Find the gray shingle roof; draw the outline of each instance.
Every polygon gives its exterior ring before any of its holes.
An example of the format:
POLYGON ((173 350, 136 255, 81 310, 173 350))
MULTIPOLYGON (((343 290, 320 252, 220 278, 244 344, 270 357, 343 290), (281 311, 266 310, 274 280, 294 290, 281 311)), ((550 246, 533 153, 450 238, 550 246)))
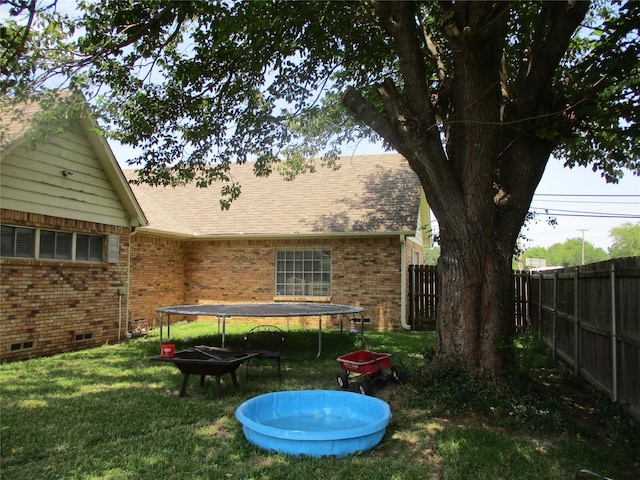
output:
MULTIPOLYGON (((415 233, 420 201, 420 185, 417 177, 403 157, 397 154, 382 154, 344 157, 340 159, 341 168, 336 171, 319 166, 315 173, 300 174, 292 181, 286 181, 277 172, 266 178, 253 176, 253 164, 231 165, 231 180, 240 183, 242 190, 240 197, 232 203, 229 210, 220 210, 220 186, 216 184, 204 189, 191 185, 176 187, 154 187, 147 185, 132 185, 133 192, 149 220, 147 230, 182 236, 209 237, 246 235, 251 236, 276 236, 400 232, 415 233)), ((126 170, 128 180, 136 177, 134 170, 126 170)))

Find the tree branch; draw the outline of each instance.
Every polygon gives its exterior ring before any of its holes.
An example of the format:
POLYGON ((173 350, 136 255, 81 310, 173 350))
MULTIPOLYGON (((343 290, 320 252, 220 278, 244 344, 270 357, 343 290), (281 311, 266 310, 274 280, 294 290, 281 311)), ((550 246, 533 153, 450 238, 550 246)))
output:
POLYGON ((415 118, 421 123, 425 131, 437 123, 431 106, 431 96, 422 49, 419 40, 420 36, 416 24, 416 17, 415 4, 411 2, 376 2, 375 6, 381 23, 387 31, 392 36, 399 61, 400 69, 404 82, 403 86, 407 97, 407 107, 415 118))
POLYGON ((371 128, 379 135, 390 143, 395 146, 399 143, 399 139, 394 128, 391 123, 372 106, 367 100, 363 98, 359 91, 352 87, 348 87, 342 97, 342 102, 353 114, 358 120, 371 128))
POLYGON ((527 66, 528 71, 519 93, 518 106, 522 115, 531 116, 538 108, 558 66, 568 47, 571 37, 584 18, 590 6, 590 2, 567 2, 549 2, 542 11, 549 11, 545 22, 542 17, 536 28, 529 62, 527 66))

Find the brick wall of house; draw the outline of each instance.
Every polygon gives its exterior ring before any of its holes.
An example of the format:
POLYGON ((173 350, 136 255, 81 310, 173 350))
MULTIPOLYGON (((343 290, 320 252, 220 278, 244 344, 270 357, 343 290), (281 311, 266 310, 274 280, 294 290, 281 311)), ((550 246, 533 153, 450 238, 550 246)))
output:
POLYGON ((415 262, 413 261, 414 257, 414 253, 417 254, 418 259, 417 264, 422 264, 424 261, 424 250, 423 246, 416 243, 410 240, 406 240, 406 248, 405 252, 406 256, 406 264, 409 265, 415 262))
POLYGON ((164 306, 185 304, 185 265, 184 242, 180 240, 152 236, 136 233, 132 238, 130 290, 129 295, 129 317, 131 321, 138 319, 144 319, 148 321, 150 326, 158 325, 158 314, 155 310, 159 307, 164 306))
MULTIPOLYGON (((0 259, 1 294, 0 299, 0 360, 16 360, 87 348, 118 340, 120 321, 124 322, 126 318, 126 295, 119 295, 119 289, 127 285, 130 229, 106 225, 1 209, 1 220, 2 224, 41 228, 86 234, 115 235, 119 237, 119 260, 117 264, 7 258, 0 259)), ((108 242, 104 241, 105 255, 108 242)))
MULTIPOLYGON (((371 320, 372 328, 388 329, 400 328, 401 295, 400 290, 401 262, 399 237, 355 237, 326 240, 253 240, 197 241, 178 242, 161 240, 140 233, 133 236, 131 290, 131 318, 141 317, 156 318, 155 308, 175 304, 266 302, 278 300, 275 296, 275 253, 277 248, 330 248, 332 252, 332 303, 362 306, 365 310, 365 317, 371 320), (183 275, 177 265, 186 265, 183 275), (180 299, 181 286, 184 285, 184 297, 180 299)), ((314 328, 317 324, 317 318, 289 319, 314 328)), ((250 319, 232 319, 233 322, 254 322, 250 319)), ((338 325, 339 319, 334 319, 334 325, 338 325)), ((180 320, 172 317, 172 322, 180 320)))

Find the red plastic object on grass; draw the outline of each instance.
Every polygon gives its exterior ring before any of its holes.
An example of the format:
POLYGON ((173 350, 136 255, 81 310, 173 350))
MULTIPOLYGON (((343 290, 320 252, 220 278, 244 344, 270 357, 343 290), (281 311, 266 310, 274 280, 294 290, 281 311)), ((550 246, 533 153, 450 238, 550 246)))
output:
POLYGON ((175 345, 171 344, 162 344, 161 347, 161 357, 166 358, 173 358, 175 354, 175 345))
POLYGON ((390 359, 391 355, 387 353, 378 353, 365 350, 361 350, 341 356, 337 359, 340 363, 343 370, 359 373, 363 375, 368 375, 373 374, 385 369, 390 368, 391 364, 390 359))

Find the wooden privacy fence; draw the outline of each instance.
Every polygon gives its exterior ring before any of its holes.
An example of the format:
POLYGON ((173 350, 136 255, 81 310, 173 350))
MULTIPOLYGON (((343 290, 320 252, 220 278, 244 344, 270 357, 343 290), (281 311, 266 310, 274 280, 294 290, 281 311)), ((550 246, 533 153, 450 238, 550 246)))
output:
POLYGON ((529 275, 529 297, 530 315, 534 331, 552 347, 554 356, 559 356, 573 366, 575 374, 580 374, 598 388, 610 395, 611 399, 625 405, 636 418, 640 419, 640 257, 632 257, 554 271, 529 275))
MULTIPOLYGON (((517 328, 532 327, 552 348, 554 357, 560 357, 573 366, 575 374, 580 374, 597 387, 609 394, 612 399, 625 405, 636 418, 640 419, 640 257, 632 257, 548 272, 530 273, 522 271, 514 271, 515 324, 517 328)), ((434 329, 439 296, 436 266, 409 265, 409 298, 410 324, 414 330, 434 329)))
MULTIPOLYGON (((437 270, 435 266, 425 265, 409 265, 409 317, 412 330, 424 330, 435 329, 436 321, 436 312, 439 295, 437 284, 437 270)), ((528 289, 528 273, 524 271, 514 271, 515 326, 519 329, 529 326, 528 289)))
POLYGON ((436 321, 436 311, 439 294, 437 290, 437 270, 435 266, 425 265, 409 265, 409 314, 410 324, 413 330, 431 330, 435 329, 436 321))

